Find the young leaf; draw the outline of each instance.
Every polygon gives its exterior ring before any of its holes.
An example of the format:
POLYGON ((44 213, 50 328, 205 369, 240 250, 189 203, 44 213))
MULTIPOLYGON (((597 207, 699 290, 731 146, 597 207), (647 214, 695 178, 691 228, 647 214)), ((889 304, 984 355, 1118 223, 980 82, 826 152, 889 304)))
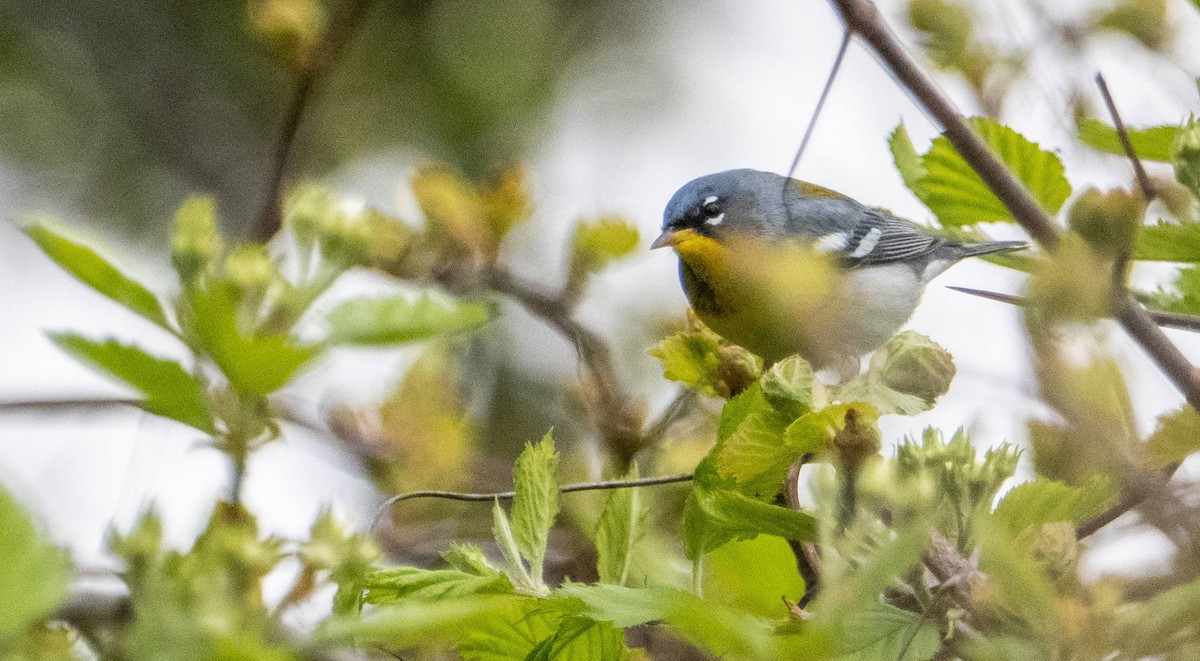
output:
MULTIPOLYGON (((1135 152, 1140 159, 1170 163, 1174 160, 1173 147, 1178 128, 1174 126, 1158 126, 1141 128, 1127 128, 1127 134, 1135 152)), ((1095 119, 1089 118, 1080 122, 1078 129, 1078 139, 1095 149, 1124 157, 1126 153, 1115 128, 1095 119)))
POLYGON ((214 431, 213 418, 206 397, 203 384, 176 362, 155 357, 134 346, 122 344, 114 340, 98 342, 76 334, 50 334, 50 339, 62 349, 127 384, 145 397, 140 406, 149 412, 178 421, 210 434, 214 431))
POLYGON ((3 532, 3 541, 0 545, 0 595, 5 595, 0 601, 0 638, 8 638, 49 615, 65 596, 69 577, 69 567, 66 555, 43 539, 35 527, 34 523, 15 499, 5 490, 0 487, 0 528, 3 532))
POLYGON ((355 298, 341 303, 328 316, 330 329, 329 342, 333 344, 368 345, 384 345, 412 342, 474 328, 490 320, 495 314, 495 307, 485 303, 461 301, 435 291, 426 291, 416 298, 401 296, 355 298))
POLYGON ((763 395, 774 407, 793 417, 798 417, 812 409, 814 400, 814 388, 819 386, 815 379, 811 365, 800 356, 791 356, 775 363, 764 373, 760 381, 763 395))
POLYGON ((513 591, 510 582, 502 575, 483 577, 455 570, 431 570, 400 566, 379 570, 368 575, 363 583, 367 603, 378 604, 394 603, 402 599, 440 600, 479 594, 509 594, 513 591))
POLYGON ((1158 427, 1141 448, 1150 466, 1155 468, 1180 463, 1193 453, 1200 451, 1200 415, 1189 405, 1174 412, 1161 416, 1158 421, 1158 427))
POLYGON ((524 564, 508 518, 497 499, 493 508, 493 536, 506 562, 507 574, 513 586, 523 591, 536 593, 543 591, 543 587, 535 584, 524 564))
MULTIPOLYGON (((600 582, 624 585, 628 581, 635 548, 646 531, 648 509, 641 496, 640 488, 612 489, 608 495, 596 528, 595 541, 597 552, 597 570, 600 582)), ((637 464, 632 464, 625 479, 636 479, 639 475, 637 464)))
POLYGON ((727 401, 722 410, 718 425, 718 441, 726 439, 733 433, 746 417, 753 413, 770 411, 772 407, 765 398, 760 384, 754 384, 735 397, 727 401))
POLYGON ((605 622, 598 622, 585 617, 565 617, 561 621, 555 633, 543 640, 525 657, 525 661, 619 661, 623 658, 624 642, 622 631, 605 622))
MULTIPOLYGON (((943 226, 956 227, 984 222, 1014 222, 1009 212, 956 150, 945 136, 936 139, 922 160, 927 172, 920 179, 914 192, 935 214, 943 226)), ((991 149, 997 158, 1011 170, 1045 211, 1054 215, 1070 195, 1071 187, 1058 156, 1040 147, 1009 128, 986 118, 972 118, 969 123, 991 149)))
POLYGON ((719 377, 720 358, 719 354, 720 344, 718 337, 711 332, 705 333, 687 331, 672 335, 662 340, 647 352, 662 362, 664 377, 694 389, 707 396, 713 397, 717 395, 714 385, 719 377))
POLYGON ((760 534, 769 534, 791 540, 802 541, 814 539, 816 534, 816 521, 811 515, 759 501, 736 491, 693 488, 684 510, 684 540, 687 557, 693 559, 734 539, 751 539, 760 534))
POLYGON ((1101 513, 1115 502, 1116 493, 1110 480, 1101 476, 1097 476, 1083 486, 1071 486, 1062 482, 1040 478, 1014 487, 1002 498, 995 509, 994 516, 1015 536, 1031 526, 1036 527, 1047 523, 1063 521, 1079 523, 1101 513))
POLYGON ((418 600, 406 601, 373 609, 355 617, 336 617, 325 621, 313 634, 314 642, 346 644, 379 643, 395 648, 429 645, 441 641, 453 641, 464 638, 474 627, 481 626, 504 613, 521 598, 513 596, 475 595, 434 601, 418 600))
POLYGON ((886 604, 879 603, 853 614, 842 623, 837 640, 837 650, 843 657, 864 661, 914 661, 932 659, 940 647, 940 635, 934 621, 919 614, 886 604))
POLYGON ((764 411, 748 415, 732 434, 713 449, 714 464, 718 474, 723 478, 731 478, 735 489, 745 494, 764 500, 772 500, 779 491, 789 468, 799 457, 793 446, 784 442, 784 431, 787 425, 786 417, 775 411, 764 411))
POLYGON ((926 173, 922 158, 916 151, 902 121, 890 135, 888 141, 890 151, 893 157, 894 164, 906 186, 916 194, 920 186, 920 182, 926 173))
POLYGON ((40 224, 25 227, 26 234, 54 261, 78 279, 110 299, 164 328, 170 328, 158 298, 141 284, 129 278, 90 248, 70 240, 40 224))
POLYGON ((621 218, 602 218, 594 222, 577 224, 572 240, 571 263, 568 273, 568 291, 577 291, 588 274, 600 271, 611 261, 627 256, 638 246, 638 233, 637 228, 621 218))
POLYGON ((562 614, 546 608, 543 600, 528 599, 519 602, 515 602, 489 620, 476 625, 463 635, 455 650, 464 661, 511 661, 525 658, 542 642, 553 636, 562 620, 562 614))
POLYGON ((615 627, 626 628, 654 621, 663 621, 683 637, 721 658, 725 656, 763 658, 774 658, 769 628, 766 623, 746 613, 716 602, 703 600, 689 593, 665 587, 629 588, 612 585, 586 585, 570 583, 556 590, 551 604, 570 612, 598 621, 611 622, 615 627))
POLYGON ((454 543, 448 550, 442 553, 443 559, 453 568, 462 572, 481 577, 494 577, 499 575, 499 571, 492 566, 480 548, 472 544, 460 543, 454 543))
POLYGON ((1138 260, 1195 263, 1200 262, 1200 223, 1193 222, 1175 223, 1160 220, 1157 224, 1141 227, 1133 253, 1134 258, 1138 260))
POLYGON ((529 563, 534 585, 541 586, 544 560, 549 532, 559 511, 559 484, 556 476, 559 460, 551 433, 547 432, 539 444, 526 444, 526 448, 517 458, 514 470, 514 485, 515 495, 512 508, 512 527, 515 540, 522 557, 529 563))
POLYGON ((184 314, 185 326, 201 349, 211 357, 236 389, 253 394, 263 395, 278 389, 288 382, 297 371, 320 352, 320 347, 297 345, 291 337, 283 334, 243 334, 238 327, 238 309, 236 292, 226 283, 212 283, 208 288, 189 290, 184 314))

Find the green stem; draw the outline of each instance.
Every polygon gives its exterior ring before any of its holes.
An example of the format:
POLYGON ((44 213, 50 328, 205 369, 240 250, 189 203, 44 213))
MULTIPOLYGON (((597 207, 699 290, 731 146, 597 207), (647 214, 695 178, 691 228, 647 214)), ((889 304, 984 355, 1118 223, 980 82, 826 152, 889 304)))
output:
POLYGON ((692 568, 692 592, 699 598, 703 598, 703 554, 699 554, 693 561, 692 568))

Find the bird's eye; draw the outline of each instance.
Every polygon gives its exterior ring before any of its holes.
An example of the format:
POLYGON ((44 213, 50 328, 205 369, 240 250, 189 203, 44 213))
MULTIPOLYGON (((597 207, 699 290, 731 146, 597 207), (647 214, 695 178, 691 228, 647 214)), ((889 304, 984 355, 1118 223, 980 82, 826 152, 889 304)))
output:
POLYGON ((702 211, 705 216, 709 218, 713 218, 719 216, 722 212, 722 208, 718 202, 710 202, 702 205, 702 211))

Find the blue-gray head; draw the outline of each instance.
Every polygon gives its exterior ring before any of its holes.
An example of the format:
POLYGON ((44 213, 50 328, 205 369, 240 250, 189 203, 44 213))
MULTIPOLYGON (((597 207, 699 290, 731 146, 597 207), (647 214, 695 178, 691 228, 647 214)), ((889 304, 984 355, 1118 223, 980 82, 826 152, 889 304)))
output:
POLYGON ((730 233, 752 236, 767 236, 775 233, 776 229, 784 225, 786 212, 783 202, 785 191, 785 178, 773 173, 749 169, 736 169, 703 176, 690 181, 676 192, 666 206, 662 224, 662 234, 651 246, 657 248, 672 245, 672 236, 680 230, 687 229, 705 236, 719 236, 730 233))

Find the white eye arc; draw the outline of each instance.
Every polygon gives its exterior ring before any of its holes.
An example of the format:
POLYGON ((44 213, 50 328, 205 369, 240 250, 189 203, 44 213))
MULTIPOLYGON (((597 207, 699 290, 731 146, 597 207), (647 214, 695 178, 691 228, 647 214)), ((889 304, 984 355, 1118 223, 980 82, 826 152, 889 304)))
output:
POLYGON ((718 215, 718 216, 706 219, 706 224, 715 226, 720 224, 724 221, 725 213, 723 212, 718 215))
POLYGON ((707 205, 719 201, 719 197, 714 195, 708 197, 703 201, 702 205, 707 205))

